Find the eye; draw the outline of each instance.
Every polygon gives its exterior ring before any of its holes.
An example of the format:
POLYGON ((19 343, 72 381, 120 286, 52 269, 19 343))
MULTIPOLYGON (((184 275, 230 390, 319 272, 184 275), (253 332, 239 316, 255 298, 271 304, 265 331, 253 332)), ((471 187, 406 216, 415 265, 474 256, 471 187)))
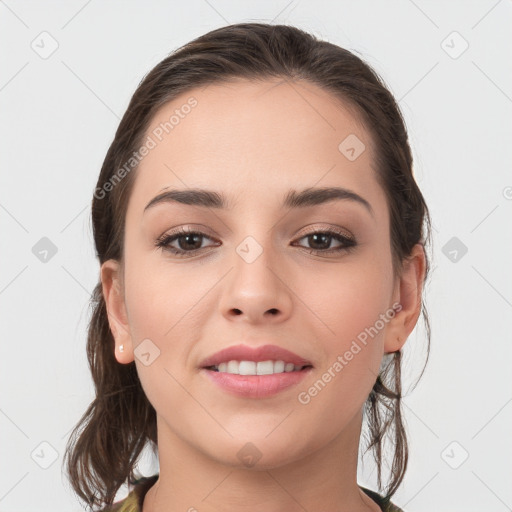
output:
POLYGON ((357 245, 356 240, 342 232, 334 229, 328 229, 322 230, 313 231, 298 240, 307 239, 308 243, 312 246, 308 252, 315 254, 327 254, 338 253, 352 249, 357 245), (340 245, 333 248, 331 246, 332 241, 338 242, 340 245))
POLYGON ((187 257, 195 255, 196 252, 204 248, 201 243, 206 239, 211 239, 204 233, 184 228, 180 228, 172 234, 167 233, 156 240, 155 245, 160 248, 173 254, 179 257, 187 257), (178 248, 170 244, 175 242, 178 242, 178 248))
MULTIPOLYGON (((180 228, 173 233, 167 233, 158 238, 155 243, 156 246, 178 257, 188 257, 195 256, 201 250, 207 248, 202 244, 205 239, 213 240, 203 232, 184 228, 180 228), (177 242, 178 247, 170 245, 177 242)), ((353 237, 347 236, 344 232, 333 229, 322 230, 313 231, 298 239, 301 240, 306 239, 309 244, 312 245, 307 252, 314 254, 327 254, 347 252, 358 244, 353 237), (331 248, 332 241, 339 243, 337 247, 331 248)), ((308 248, 301 245, 298 247, 308 248)))

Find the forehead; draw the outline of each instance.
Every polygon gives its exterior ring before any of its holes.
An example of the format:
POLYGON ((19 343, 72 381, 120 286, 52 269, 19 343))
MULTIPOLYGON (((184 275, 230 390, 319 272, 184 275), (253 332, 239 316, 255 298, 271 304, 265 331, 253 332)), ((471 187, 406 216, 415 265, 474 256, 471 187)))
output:
POLYGON ((361 192, 377 186, 373 164, 373 145, 370 136, 352 108, 321 88, 308 82, 290 82, 282 80, 251 81, 238 79, 189 90, 161 107, 151 121, 144 138, 149 150, 140 162, 132 195, 134 202, 149 200, 165 187, 181 188, 198 187, 213 189, 230 189, 237 198, 247 192, 249 184, 251 195, 268 196, 269 190, 278 190, 281 199, 282 191, 297 188, 341 185, 361 192))

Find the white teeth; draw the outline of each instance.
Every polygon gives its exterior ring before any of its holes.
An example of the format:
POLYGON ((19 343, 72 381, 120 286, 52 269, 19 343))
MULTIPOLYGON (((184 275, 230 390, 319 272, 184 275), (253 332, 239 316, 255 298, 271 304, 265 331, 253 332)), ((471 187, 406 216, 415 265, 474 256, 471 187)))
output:
POLYGON ((284 368, 285 372, 289 372, 294 371, 295 367, 296 366, 292 363, 287 363, 284 368))
POLYGON ((302 366, 295 365, 292 363, 286 363, 281 360, 274 361, 270 360, 257 362, 251 361, 240 361, 232 360, 228 362, 223 362, 213 368, 225 373, 245 375, 267 375, 286 372, 297 371, 301 370, 302 366))
MULTIPOLYGON (((226 371, 230 373, 237 374, 239 373, 239 366, 237 362, 238 361, 230 361, 227 363, 227 367, 224 371, 226 371)), ((219 369, 219 371, 222 371, 220 368, 219 369)))

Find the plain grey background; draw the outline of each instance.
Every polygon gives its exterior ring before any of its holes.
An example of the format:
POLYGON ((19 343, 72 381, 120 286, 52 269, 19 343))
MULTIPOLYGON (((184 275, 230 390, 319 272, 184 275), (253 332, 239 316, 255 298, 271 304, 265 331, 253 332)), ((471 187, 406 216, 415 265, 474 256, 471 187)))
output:
MULTIPOLYGON (((511 0, 467 1, 275 1, 191 0, 187 2, 98 1, 47 2, 0 0, 1 73, 0 77, 1 153, 0 219, 2 236, 2 263, 0 269, 1 344, 0 373, 0 511, 81 511, 61 471, 62 453, 70 431, 94 396, 85 355, 88 298, 99 276, 90 227, 90 203, 103 158, 131 96, 143 76, 172 50, 209 30, 245 20, 295 25, 357 53, 383 77, 400 104, 408 127, 415 160, 414 172, 433 215, 434 255, 426 299, 432 325, 432 355, 422 380, 403 402, 410 440, 410 463, 406 478, 393 500, 407 511, 499 512, 512 509, 511 466, 512 389, 510 385, 512 288, 510 219, 512 210, 511 140, 512 82, 511 0)), ((414 381, 423 364, 425 340, 421 321, 406 345, 405 388, 414 381)), ((369 458, 361 469, 359 482, 374 487, 375 471, 369 458)), ((140 466, 150 475, 157 466, 150 457, 140 466)))

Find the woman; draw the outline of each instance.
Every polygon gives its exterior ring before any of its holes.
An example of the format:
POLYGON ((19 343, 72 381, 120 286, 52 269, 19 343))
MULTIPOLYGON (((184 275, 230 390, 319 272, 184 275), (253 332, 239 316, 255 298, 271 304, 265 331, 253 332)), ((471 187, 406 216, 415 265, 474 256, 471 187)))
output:
POLYGON ((290 26, 243 23, 217 29, 192 41, 163 60, 144 78, 133 96, 103 163, 92 203, 94 236, 101 269, 88 336, 88 355, 97 395, 76 427, 67 446, 67 470, 75 492, 86 503, 106 510, 156 512, 180 510, 357 511, 399 510, 390 500, 402 481, 407 465, 407 440, 401 417, 400 352, 423 310, 423 286, 429 270, 425 247, 431 233, 427 206, 412 174, 412 159, 405 126, 395 100, 372 69, 354 54, 290 26), (377 462, 379 493, 357 485, 357 461, 363 421, 377 462), (148 479, 135 472, 136 463, 147 442, 158 453, 159 473, 148 479), (394 448, 387 485, 382 485, 383 445, 387 437, 394 448), (126 499, 112 503, 122 483, 135 485, 126 499))

